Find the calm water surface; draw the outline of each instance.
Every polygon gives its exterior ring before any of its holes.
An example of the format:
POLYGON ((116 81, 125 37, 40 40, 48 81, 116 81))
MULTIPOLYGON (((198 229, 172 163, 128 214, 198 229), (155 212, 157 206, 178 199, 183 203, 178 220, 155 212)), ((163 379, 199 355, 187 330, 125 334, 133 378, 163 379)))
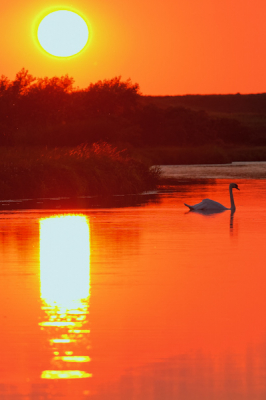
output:
POLYGON ((229 206, 228 186, 231 179, 208 180, 191 184, 184 182, 177 186, 162 191, 139 206, 112 208, 95 208, 80 210, 48 210, 4 211, 0 212, 0 355, 0 399, 44 400, 49 399, 80 400, 239 400, 263 400, 266 395, 266 267, 266 179, 243 179, 239 177, 235 180, 241 191, 235 191, 236 212, 232 217, 229 210, 218 214, 205 215, 189 212, 182 203, 194 204, 207 196, 229 206))

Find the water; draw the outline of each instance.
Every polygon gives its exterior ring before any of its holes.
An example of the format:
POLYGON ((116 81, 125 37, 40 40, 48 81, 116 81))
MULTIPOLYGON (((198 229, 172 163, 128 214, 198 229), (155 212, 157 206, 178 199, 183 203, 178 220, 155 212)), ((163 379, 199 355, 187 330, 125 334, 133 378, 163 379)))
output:
MULTIPOLYGON (((234 191, 236 210, 234 216, 228 212, 206 215, 189 212, 183 203, 195 204, 206 196, 229 206, 228 186, 232 179, 211 179, 198 173, 196 177, 199 181, 188 181, 188 166, 179 169, 180 185, 162 189, 158 194, 144 196, 134 205, 101 208, 8 210, 0 212, 0 355, 0 399, 45 400, 49 399, 82 400, 239 400, 263 400, 266 394, 266 280, 265 257, 266 227, 266 183, 261 171, 259 180, 257 167, 253 178, 250 164, 249 179, 233 176, 241 191, 234 191)), ((208 166, 217 174, 223 167, 208 166)))

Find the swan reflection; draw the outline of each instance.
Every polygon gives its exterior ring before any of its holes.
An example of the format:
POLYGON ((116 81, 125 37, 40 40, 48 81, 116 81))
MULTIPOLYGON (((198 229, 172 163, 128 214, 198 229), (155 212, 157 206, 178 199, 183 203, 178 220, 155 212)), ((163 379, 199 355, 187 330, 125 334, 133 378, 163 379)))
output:
MULTIPOLYGON (((218 214, 224 213, 227 210, 190 210, 184 213, 187 214, 198 214, 203 215, 207 217, 213 217, 218 214)), ((234 230, 234 218, 235 210, 231 210, 230 214, 229 227, 231 236, 232 235, 234 230)))
POLYGON ((203 210, 196 210, 192 209, 194 210, 190 210, 185 213, 187 214, 192 213, 199 214, 207 216, 209 216, 223 213, 227 210, 217 210, 211 209, 207 210, 209 209, 203 210))
POLYGON ((234 217, 235 211, 231 211, 230 216, 230 234, 232 237, 234 233, 235 234, 237 235, 237 231, 234 232, 234 217))
POLYGON ((45 320, 39 323, 40 327, 48 333, 51 350, 53 354, 52 363, 54 369, 42 371, 42 379, 66 379, 87 378, 92 374, 78 368, 91 360, 87 354, 89 329, 88 328, 88 313, 90 290, 90 247, 89 222, 84 215, 63 215, 40 220, 40 287, 42 303, 42 308, 45 313, 45 320), (69 367, 69 363, 76 366, 74 370, 69 367))

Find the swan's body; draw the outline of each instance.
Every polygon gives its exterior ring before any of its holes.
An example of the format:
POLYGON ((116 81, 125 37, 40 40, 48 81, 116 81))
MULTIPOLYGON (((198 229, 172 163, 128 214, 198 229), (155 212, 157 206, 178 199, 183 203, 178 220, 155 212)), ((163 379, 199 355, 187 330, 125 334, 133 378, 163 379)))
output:
POLYGON ((233 195, 233 191, 232 193, 233 188, 240 190, 237 184, 233 183, 232 182, 229 186, 230 200, 231 202, 231 206, 232 207, 228 208, 224 206, 220 203, 210 199, 204 199, 199 203, 192 206, 185 203, 184 203, 190 210, 195 211, 210 211, 210 210, 219 212, 220 211, 228 210, 235 211, 236 207, 235 206, 233 195))

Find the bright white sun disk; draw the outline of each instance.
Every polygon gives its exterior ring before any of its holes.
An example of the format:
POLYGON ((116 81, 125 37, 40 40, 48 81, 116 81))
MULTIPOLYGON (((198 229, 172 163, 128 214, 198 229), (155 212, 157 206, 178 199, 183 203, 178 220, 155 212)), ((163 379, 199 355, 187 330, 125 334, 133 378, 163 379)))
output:
POLYGON ((89 35, 88 27, 84 19, 75 12, 64 10, 56 11, 49 14, 40 22, 37 33, 39 42, 45 51, 55 56, 62 57, 68 57, 79 53, 87 43, 89 35))

